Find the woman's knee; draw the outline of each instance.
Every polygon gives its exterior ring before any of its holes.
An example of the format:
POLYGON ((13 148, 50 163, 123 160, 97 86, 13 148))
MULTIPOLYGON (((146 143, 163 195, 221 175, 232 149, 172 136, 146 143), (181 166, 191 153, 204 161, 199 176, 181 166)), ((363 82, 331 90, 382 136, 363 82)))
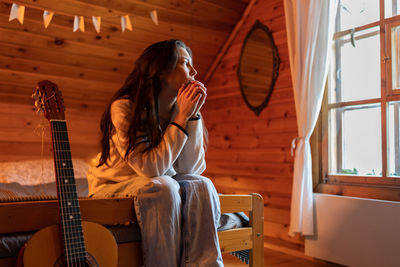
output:
POLYGON ((214 190, 212 191, 216 190, 214 185, 212 181, 210 181, 212 180, 208 178, 203 176, 198 176, 199 180, 204 184, 207 189, 208 187, 208 190, 214 190))
POLYGON ((208 185, 213 185, 213 184, 209 178, 200 175, 192 174, 178 174, 173 177, 173 178, 179 182, 182 181, 200 181, 208 185))
POLYGON ((136 197, 136 201, 141 205, 146 203, 152 206, 157 206, 161 205, 162 209, 173 211, 171 210, 179 209, 180 205, 181 205, 180 188, 178 183, 170 177, 166 176, 152 178, 150 182, 140 189, 136 197))
POLYGON ((178 183, 175 180, 168 176, 163 176, 155 178, 154 178, 152 182, 153 192, 155 192, 160 201, 171 202, 180 202, 180 187, 178 183))

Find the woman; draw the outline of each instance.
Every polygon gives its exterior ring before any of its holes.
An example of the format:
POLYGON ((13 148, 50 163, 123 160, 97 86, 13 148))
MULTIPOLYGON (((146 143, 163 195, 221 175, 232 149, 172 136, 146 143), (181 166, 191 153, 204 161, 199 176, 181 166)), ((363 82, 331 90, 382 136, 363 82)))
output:
POLYGON ((102 149, 97 158, 98 164, 88 172, 89 194, 95 197, 107 197, 130 196, 134 197, 136 215, 141 229, 144 263, 146 267, 207 266, 223 266, 218 240, 217 229, 220 213, 219 199, 211 180, 199 175, 205 170, 204 149, 205 132, 200 114, 200 110, 206 100, 206 89, 202 83, 193 80, 197 73, 192 64, 191 51, 182 41, 170 40, 156 43, 148 47, 136 61, 133 70, 122 87, 113 97, 101 120, 102 149))

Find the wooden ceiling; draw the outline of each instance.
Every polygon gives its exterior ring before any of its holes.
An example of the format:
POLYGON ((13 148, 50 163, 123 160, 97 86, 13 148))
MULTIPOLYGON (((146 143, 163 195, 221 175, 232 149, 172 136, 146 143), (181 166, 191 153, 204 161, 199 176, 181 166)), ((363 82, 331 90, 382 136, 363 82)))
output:
POLYGON ((204 76, 244 11, 250 0, 49 0, 20 0, 16 1, 0 0, 0 102, 27 103, 37 81, 48 78, 61 86, 65 99, 69 99, 69 104, 88 105, 104 104, 115 90, 120 86, 132 68, 134 61, 146 46, 157 41, 174 38, 183 40, 193 49, 194 63, 200 80, 204 76), (23 26, 16 20, 8 21, 12 3, 26 6, 23 26), (75 15, 85 17, 85 32, 73 32, 73 20, 75 15), (120 15, 130 15, 133 31, 121 32, 120 15), (43 25, 43 10, 53 11, 55 14, 49 27, 45 29, 43 25), (102 16, 101 33, 96 33, 90 17, 102 16), (149 15, 152 10, 158 10, 159 27, 154 24, 149 15))

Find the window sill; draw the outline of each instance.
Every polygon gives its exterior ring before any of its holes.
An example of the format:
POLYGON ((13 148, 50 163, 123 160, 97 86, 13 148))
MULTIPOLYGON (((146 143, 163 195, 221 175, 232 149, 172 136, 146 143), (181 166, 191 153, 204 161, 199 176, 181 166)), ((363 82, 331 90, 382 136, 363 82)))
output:
POLYGON ((314 190, 315 193, 320 193, 336 195, 355 197, 374 199, 382 200, 395 201, 400 202, 400 187, 387 186, 365 185, 352 185, 336 183, 328 183, 322 184, 322 183, 317 185, 317 186, 314 190))

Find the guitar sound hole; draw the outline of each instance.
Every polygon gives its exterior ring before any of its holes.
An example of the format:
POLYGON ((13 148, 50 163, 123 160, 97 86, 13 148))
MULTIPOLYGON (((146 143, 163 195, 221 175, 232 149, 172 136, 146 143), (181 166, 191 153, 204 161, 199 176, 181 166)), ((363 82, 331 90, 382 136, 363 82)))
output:
MULTIPOLYGON (((70 264, 70 266, 85 267, 99 267, 99 266, 96 260, 90 253, 86 252, 86 258, 84 262, 77 262, 70 264)), ((62 257, 59 257, 54 265, 54 267, 68 267, 67 263, 64 260, 64 256, 60 256, 62 257)))

